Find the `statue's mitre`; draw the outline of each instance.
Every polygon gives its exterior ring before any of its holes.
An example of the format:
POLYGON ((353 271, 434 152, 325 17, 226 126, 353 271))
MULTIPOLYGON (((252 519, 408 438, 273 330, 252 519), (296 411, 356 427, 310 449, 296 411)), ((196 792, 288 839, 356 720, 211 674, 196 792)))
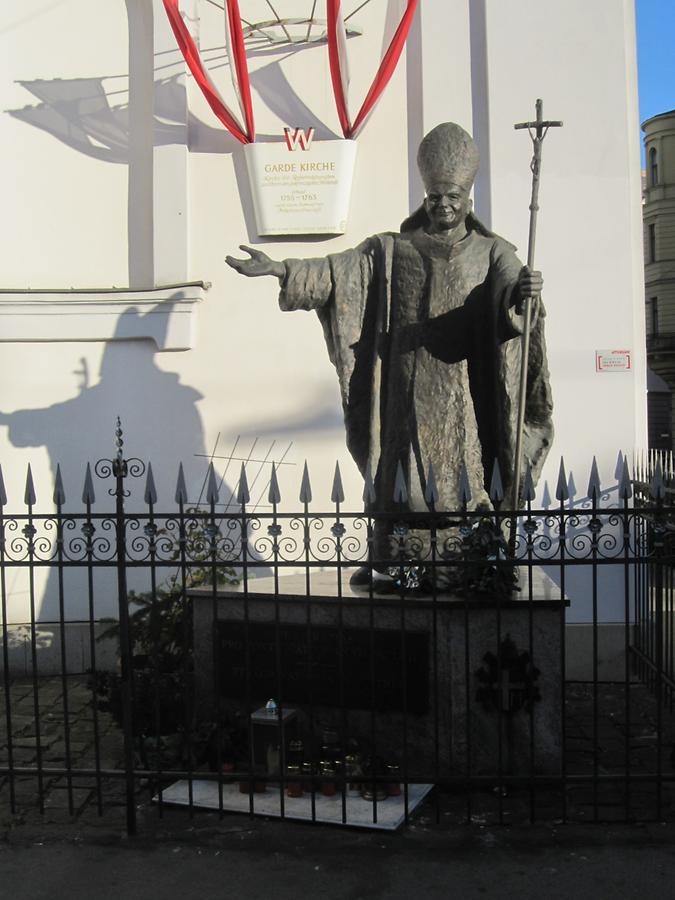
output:
POLYGON ((442 123, 430 131, 423 139, 418 150, 417 161, 422 179, 427 189, 434 183, 449 182, 470 190, 479 166, 479 151, 471 136, 456 123, 442 123))

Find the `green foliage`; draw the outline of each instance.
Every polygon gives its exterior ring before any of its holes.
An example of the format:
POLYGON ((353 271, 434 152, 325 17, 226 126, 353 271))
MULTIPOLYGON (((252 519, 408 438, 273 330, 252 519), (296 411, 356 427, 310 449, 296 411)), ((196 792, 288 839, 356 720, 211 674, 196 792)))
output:
MULTIPOLYGON (((220 534, 210 523, 192 518, 186 527, 185 534, 186 557, 190 560, 191 565, 181 565, 182 547, 176 540, 169 556, 177 562, 177 570, 163 583, 146 592, 129 591, 128 596, 133 675, 133 729, 136 736, 165 735, 193 730, 194 724, 189 721, 193 664, 192 605, 186 591, 202 586, 222 586, 239 582, 233 568, 210 564, 210 559, 220 534)), ((121 676, 115 673, 97 673, 95 684, 100 707, 110 712, 120 725, 122 721, 121 676)), ((98 640, 120 640, 120 625, 116 620, 98 636, 98 640)), ((169 533, 164 530, 156 532, 155 540, 170 541, 169 533)))
MULTIPOLYGON (((191 655, 192 636, 191 606, 185 593, 190 589, 206 585, 219 587, 238 583, 238 578, 233 568, 209 564, 211 555, 220 533, 211 523, 189 518, 185 531, 186 558, 191 562, 181 567, 182 550, 180 542, 174 539, 170 559, 175 560, 179 568, 165 583, 145 592, 128 591, 130 629, 134 656, 145 656, 151 659, 165 671, 176 671, 183 667, 185 654, 191 655)), ((119 623, 115 623, 99 636, 99 640, 114 638, 119 640, 119 623)), ((155 533, 155 542, 173 540, 164 528, 155 533)))

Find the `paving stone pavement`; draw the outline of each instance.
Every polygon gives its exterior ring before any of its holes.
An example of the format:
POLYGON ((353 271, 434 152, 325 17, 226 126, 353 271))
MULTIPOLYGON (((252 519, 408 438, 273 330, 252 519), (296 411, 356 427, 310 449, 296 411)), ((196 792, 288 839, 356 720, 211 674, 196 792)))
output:
POLYGON ((124 821, 124 796, 122 783, 118 779, 74 774, 79 769, 122 769, 123 741, 121 732, 109 714, 98 709, 86 676, 68 676, 65 680, 57 677, 39 679, 35 685, 31 680, 15 680, 11 685, 9 695, 9 719, 11 723, 11 751, 8 741, 7 699, 4 687, 0 687, 0 765, 8 767, 10 754, 13 767, 23 771, 16 776, 4 775, 0 781, 0 823, 11 828, 21 824, 60 825, 78 820, 85 814, 87 822, 97 820, 101 811, 110 819, 124 821), (75 769, 72 774, 39 774, 38 755, 43 769, 75 769), (25 773, 27 768, 33 770, 34 774, 25 773))

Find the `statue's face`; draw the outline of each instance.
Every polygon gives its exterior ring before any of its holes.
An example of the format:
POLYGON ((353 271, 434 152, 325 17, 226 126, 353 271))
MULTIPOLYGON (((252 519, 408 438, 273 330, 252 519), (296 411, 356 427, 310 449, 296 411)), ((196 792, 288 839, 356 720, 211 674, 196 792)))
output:
POLYGON ((464 222, 472 206, 468 190, 451 182, 441 181, 430 183, 427 187, 427 193, 424 204, 430 223, 432 232, 445 232, 452 231, 464 222))

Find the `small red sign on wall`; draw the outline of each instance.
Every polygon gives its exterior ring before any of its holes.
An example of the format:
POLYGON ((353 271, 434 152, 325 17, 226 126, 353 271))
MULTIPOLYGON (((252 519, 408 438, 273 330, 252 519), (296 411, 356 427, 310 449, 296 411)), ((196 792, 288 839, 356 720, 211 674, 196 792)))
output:
POLYGON ((596 350, 596 372, 626 372, 631 371, 631 351, 623 349, 619 350, 607 349, 609 350, 596 350))

